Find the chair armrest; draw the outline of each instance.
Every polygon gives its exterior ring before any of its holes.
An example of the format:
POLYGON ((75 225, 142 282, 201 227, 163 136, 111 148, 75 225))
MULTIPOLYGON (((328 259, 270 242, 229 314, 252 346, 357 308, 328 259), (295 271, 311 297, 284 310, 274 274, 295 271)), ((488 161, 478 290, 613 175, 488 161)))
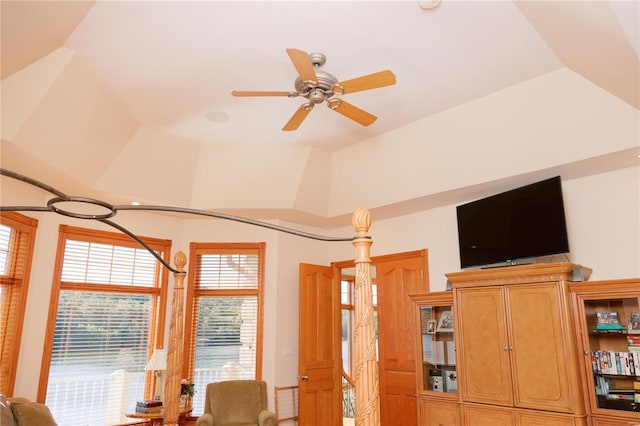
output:
POLYGON ((276 426, 277 420, 275 413, 272 412, 267 410, 262 410, 259 414, 258 421, 258 425, 261 426, 276 426))
POLYGON ((204 413, 198 418, 196 422, 196 426, 214 426, 214 422, 212 414, 208 413, 204 413))

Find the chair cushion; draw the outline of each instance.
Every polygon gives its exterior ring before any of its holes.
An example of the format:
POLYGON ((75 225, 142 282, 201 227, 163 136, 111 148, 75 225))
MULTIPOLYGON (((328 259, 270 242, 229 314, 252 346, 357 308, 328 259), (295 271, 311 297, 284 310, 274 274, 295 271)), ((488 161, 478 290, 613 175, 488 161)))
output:
POLYGON ((252 381, 224 381, 215 384, 216 391, 210 395, 211 401, 211 406, 214 407, 212 414, 216 425, 256 425, 259 413, 263 410, 262 403, 262 396, 260 383, 252 381))
POLYGON ((13 398, 9 400, 16 426, 29 426, 33 425, 44 426, 57 426, 57 425, 50 411, 46 405, 30 401, 23 398, 13 398))

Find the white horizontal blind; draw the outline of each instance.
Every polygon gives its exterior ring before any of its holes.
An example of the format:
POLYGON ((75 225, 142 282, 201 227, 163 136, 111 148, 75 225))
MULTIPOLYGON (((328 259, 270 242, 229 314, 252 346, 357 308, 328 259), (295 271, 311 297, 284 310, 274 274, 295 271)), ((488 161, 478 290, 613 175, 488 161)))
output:
POLYGON ((200 414, 203 410, 206 385, 212 382, 236 379, 255 379, 260 331, 258 327, 260 315, 261 279, 262 260, 259 249, 249 248, 221 248, 210 247, 201 250, 195 257, 197 271, 194 278, 195 294, 191 322, 193 331, 190 344, 190 366, 193 366, 193 379, 196 391, 194 399, 194 414, 200 414))
POLYGON ((48 378, 46 402, 59 424, 100 426, 128 422, 125 413, 133 411, 136 401, 143 399, 145 390, 145 371, 152 332, 153 312, 158 292, 149 292, 148 287, 159 287, 158 260, 146 250, 109 244, 68 239, 65 244, 59 295, 48 378), (104 291, 104 285, 130 286, 125 290, 104 291))
POLYGON ((255 254, 225 253, 218 254, 204 254, 198 257, 199 266, 197 282, 197 288, 202 290, 223 289, 258 289, 258 276, 259 256, 255 254))
POLYGON ((9 226, 4 225, 0 225, 0 276, 4 276, 8 274, 9 243, 11 238, 12 230, 9 226))
POLYGON ((155 269, 157 260, 146 249, 125 247, 91 242, 67 240, 65 247, 62 275, 62 281, 67 282, 103 284, 133 285, 137 286, 154 287, 156 278, 156 273, 155 269))

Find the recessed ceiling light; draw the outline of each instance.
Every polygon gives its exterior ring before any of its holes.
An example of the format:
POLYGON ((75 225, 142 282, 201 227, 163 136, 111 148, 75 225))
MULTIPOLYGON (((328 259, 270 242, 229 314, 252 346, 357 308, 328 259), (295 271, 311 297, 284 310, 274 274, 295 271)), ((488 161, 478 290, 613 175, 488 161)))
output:
POLYGON ((441 0, 419 0, 418 3, 420 7, 421 8, 427 10, 433 9, 437 7, 440 4, 441 0))
POLYGON ((225 122, 229 120, 229 115, 223 112, 216 111, 212 111, 205 114, 205 118, 213 122, 225 122))

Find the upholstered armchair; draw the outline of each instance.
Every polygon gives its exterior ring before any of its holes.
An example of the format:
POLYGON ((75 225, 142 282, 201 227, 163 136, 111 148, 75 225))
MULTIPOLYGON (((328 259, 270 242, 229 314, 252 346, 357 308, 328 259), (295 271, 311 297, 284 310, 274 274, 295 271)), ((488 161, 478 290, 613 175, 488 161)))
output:
POLYGON ((57 426, 56 422, 47 406, 29 400, 25 398, 15 397, 17 398, 5 398, 4 395, 0 395, 0 426, 57 426))
POLYGON ((207 384, 204 407, 204 414, 197 419, 196 426, 222 426, 229 425, 248 426, 252 425, 263 426, 276 426, 277 420, 275 414, 268 410, 268 403, 266 382, 254 380, 232 380, 207 384))

